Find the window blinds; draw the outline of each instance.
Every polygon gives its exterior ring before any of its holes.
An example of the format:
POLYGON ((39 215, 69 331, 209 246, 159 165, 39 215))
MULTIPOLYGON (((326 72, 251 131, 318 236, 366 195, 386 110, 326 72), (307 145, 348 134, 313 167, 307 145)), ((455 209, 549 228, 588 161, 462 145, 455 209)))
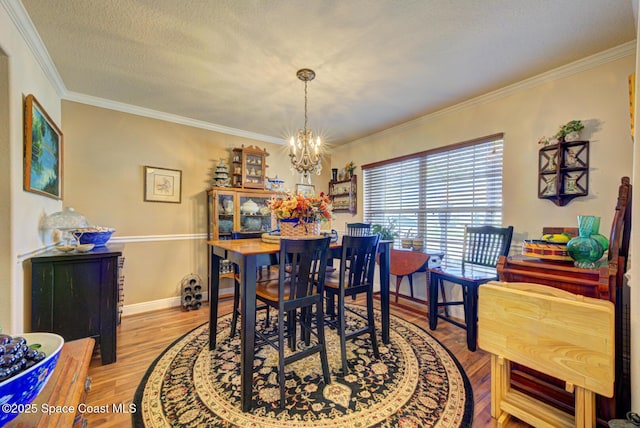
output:
POLYGON ((387 225, 394 222, 398 238, 418 236, 424 238, 427 252, 445 252, 444 264, 448 267, 460 266, 464 229, 465 225, 502 225, 502 182, 503 140, 500 134, 445 148, 421 153, 376 164, 363 166, 363 194, 364 222, 387 225))

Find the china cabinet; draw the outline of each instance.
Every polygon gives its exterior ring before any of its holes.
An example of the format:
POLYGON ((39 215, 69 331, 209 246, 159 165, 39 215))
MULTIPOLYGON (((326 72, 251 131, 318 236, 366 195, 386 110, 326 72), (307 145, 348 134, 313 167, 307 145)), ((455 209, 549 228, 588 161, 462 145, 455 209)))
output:
MULTIPOLYGON (((249 232, 270 231, 276 228, 276 220, 267 207, 267 203, 275 192, 259 190, 222 189, 214 188, 207 191, 207 240, 223 240, 230 239, 233 231, 249 232)), ((233 268, 227 259, 220 262, 219 275, 222 277, 233 278, 233 268)), ((208 255, 209 264, 208 271, 209 285, 211 276, 210 256, 208 255)))
POLYGON ((268 154, 265 149, 260 149, 254 146, 244 147, 244 145, 240 148, 234 148, 232 151, 232 186, 238 188, 265 189, 266 179, 265 173, 266 165, 266 157, 268 154))
POLYGON ((352 214, 357 214, 357 176, 353 175, 352 177, 345 180, 329 181, 329 197, 332 202, 333 210, 335 212, 348 212, 352 214))
POLYGON ((275 222, 267 205, 274 192, 258 190, 243 190, 227 189, 223 190, 214 188, 207 192, 208 224, 207 240, 230 239, 232 231, 251 232, 263 231, 268 232, 275 228, 275 222))
POLYGON ((563 206, 576 197, 588 195, 589 173, 589 141, 577 141, 567 142, 561 141, 557 144, 546 146, 539 150, 538 171, 538 198, 550 200, 559 206, 563 206))

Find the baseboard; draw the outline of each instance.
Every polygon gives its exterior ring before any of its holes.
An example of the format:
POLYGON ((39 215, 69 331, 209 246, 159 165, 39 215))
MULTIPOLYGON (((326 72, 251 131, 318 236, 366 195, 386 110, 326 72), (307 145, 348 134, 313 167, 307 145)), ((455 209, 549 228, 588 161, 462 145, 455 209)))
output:
MULTIPOLYGON (((127 305, 123 306, 122 316, 134 315, 154 311, 165 309, 168 309, 181 306, 181 296, 175 296, 173 297, 127 305)), ((231 294, 226 293, 220 295, 219 299, 221 300, 233 297, 232 290, 231 288, 231 294)), ((203 292, 203 302, 208 302, 208 292, 203 292)), ((223 289, 221 292, 229 291, 223 289)))

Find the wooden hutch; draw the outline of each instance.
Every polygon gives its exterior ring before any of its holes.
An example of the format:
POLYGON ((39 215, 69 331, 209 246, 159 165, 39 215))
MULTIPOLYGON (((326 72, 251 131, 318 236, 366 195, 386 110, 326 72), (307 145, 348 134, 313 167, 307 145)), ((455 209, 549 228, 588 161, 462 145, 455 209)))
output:
MULTIPOLYGON (((547 261, 518 257, 500 257, 497 268, 500 280, 510 282, 526 282, 542 284, 577 294, 611 301, 615 306, 615 381, 614 396, 610 398, 596 396, 596 414, 599 426, 608 426, 607 421, 616 418, 623 418, 630 409, 630 349, 629 318, 629 295, 624 276, 626 270, 631 226, 631 185, 628 177, 623 177, 619 192, 610 238, 610 246, 607 258, 597 270, 577 268, 566 262, 547 261)), ((571 414, 574 413, 574 395, 565 391, 565 384, 559 380, 516 364, 511 365, 511 387, 571 414)))

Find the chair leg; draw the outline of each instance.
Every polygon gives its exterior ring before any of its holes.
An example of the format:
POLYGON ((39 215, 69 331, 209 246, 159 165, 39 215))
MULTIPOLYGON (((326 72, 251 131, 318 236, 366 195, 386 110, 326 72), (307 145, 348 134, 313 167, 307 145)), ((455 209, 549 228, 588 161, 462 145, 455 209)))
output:
POLYGON ((323 303, 321 299, 317 306, 316 315, 316 323, 318 331, 317 333, 320 346, 320 356, 325 386, 331 383, 330 375, 326 345, 324 334, 324 314, 322 308, 323 303))
POLYGON ((232 338, 235 336, 239 312, 239 301, 240 297, 239 295, 240 291, 238 283, 234 281, 234 292, 233 309, 231 325, 230 337, 232 338))
POLYGON ((373 350, 375 357, 379 359, 380 357, 377 340, 375 328, 374 315, 374 310, 373 293, 371 289, 367 293, 367 320, 369 327, 371 341, 373 350))
MULTIPOLYGON (((285 366, 284 343, 285 345, 284 336, 285 332, 284 331, 284 321, 282 316, 279 316, 278 346, 279 358, 279 368, 278 373, 279 377, 280 399, 280 407, 284 409, 285 401, 285 366)), ((290 323, 289 318, 286 322, 290 323)), ((291 313, 286 316, 290 317, 291 313)))
MULTIPOLYGON (((442 280, 440 280, 440 285, 439 283, 440 288, 440 292, 443 304, 447 302, 446 297, 445 291, 444 289, 444 285, 442 280)), ((448 317, 449 317, 448 305, 443 305, 444 307, 445 316, 448 317)))
POLYGON ((296 310, 292 310, 287 313, 287 325, 286 329, 288 336, 288 343, 289 347, 292 351, 296 351, 296 339, 297 335, 296 316, 296 310))
POLYGON ((346 342, 345 333, 346 335, 345 326, 345 317, 344 300, 340 295, 338 298, 338 323, 339 325, 338 332, 340 339, 340 343, 342 366, 342 375, 346 376, 348 372, 347 367, 346 346, 346 342))

